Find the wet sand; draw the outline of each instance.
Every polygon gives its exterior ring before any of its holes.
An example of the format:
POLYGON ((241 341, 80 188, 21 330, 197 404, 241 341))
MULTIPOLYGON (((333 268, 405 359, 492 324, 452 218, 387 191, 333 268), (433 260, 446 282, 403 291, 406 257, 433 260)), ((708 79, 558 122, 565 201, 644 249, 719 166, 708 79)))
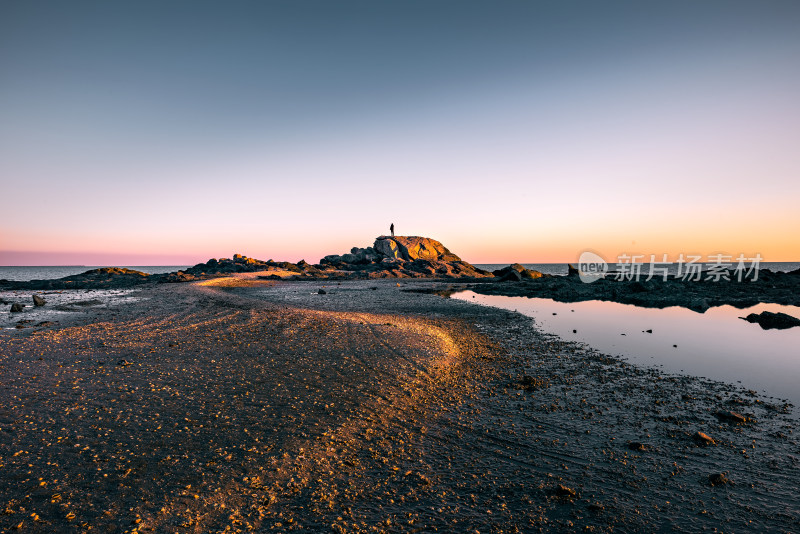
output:
POLYGON ((435 282, 379 280, 324 285, 305 282, 270 282, 236 279, 200 284, 161 285, 133 291, 138 300, 84 313, 49 327, 3 331, 0 338, 0 508, 0 531, 61 532, 377 531, 410 532, 622 531, 697 530, 790 532, 800 530, 800 450, 793 421, 782 407, 731 385, 635 367, 536 331, 529 318, 405 289, 436 287, 435 282), (754 420, 732 425, 714 416, 720 410, 741 412, 754 420), (703 447, 691 437, 700 430, 717 442, 703 447), (711 485, 709 476, 721 473, 733 483, 711 485))

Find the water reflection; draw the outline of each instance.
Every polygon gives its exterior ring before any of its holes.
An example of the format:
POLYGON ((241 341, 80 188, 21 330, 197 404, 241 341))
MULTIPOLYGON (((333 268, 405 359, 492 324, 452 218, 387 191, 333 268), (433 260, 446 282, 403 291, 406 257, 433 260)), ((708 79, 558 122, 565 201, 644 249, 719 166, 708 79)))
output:
POLYGON ((760 326, 738 319, 750 313, 759 313, 763 311, 781 312, 800 318, 800 307, 761 304, 743 310, 728 306, 714 307, 702 314, 680 307, 654 309, 603 301, 560 303, 549 299, 484 295, 467 291, 454 294, 452 298, 517 311, 533 318, 540 329, 568 340, 579 341, 610 355, 619 355, 637 364, 658 366, 669 372, 677 372, 732 382, 739 382, 746 387, 789 401, 800 407, 800 327, 783 330, 763 330, 760 326))

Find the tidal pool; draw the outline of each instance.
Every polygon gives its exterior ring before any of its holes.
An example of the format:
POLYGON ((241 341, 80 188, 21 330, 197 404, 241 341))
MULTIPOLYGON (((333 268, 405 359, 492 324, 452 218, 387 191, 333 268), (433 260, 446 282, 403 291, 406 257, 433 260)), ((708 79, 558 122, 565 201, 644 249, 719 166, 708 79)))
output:
POLYGON ((687 374, 736 383, 748 388, 757 390, 769 396, 787 400, 796 406, 800 406, 800 327, 783 330, 764 330, 758 325, 739 319, 751 313, 764 311, 781 312, 800 318, 800 307, 762 303, 746 309, 739 309, 729 306, 714 307, 701 314, 681 307, 657 309, 603 301, 564 303, 542 298, 512 297, 477 294, 471 291, 458 292, 451 297, 478 304, 513 310, 533 318, 539 328, 567 340, 582 342, 604 353, 622 358, 639 365, 656 366, 668 372, 687 374))

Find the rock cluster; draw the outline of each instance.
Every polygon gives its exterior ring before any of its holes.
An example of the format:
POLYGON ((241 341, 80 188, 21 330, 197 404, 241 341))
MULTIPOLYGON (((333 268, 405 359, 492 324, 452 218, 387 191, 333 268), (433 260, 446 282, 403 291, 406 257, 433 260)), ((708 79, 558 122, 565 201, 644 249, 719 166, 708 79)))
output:
POLYGON ((534 279, 551 275, 546 275, 538 271, 527 269, 519 263, 515 263, 501 269, 495 270, 492 274, 500 279, 500 281, 520 281, 524 279, 534 279))
MULTIPOLYGON (((260 260, 237 254, 230 258, 212 259, 181 271, 163 274, 151 274, 123 268, 102 268, 55 280, 9 281, 0 279, 0 287, 37 290, 52 289, 95 289, 124 288, 149 283, 176 283, 207 279, 234 273, 281 271, 284 277, 287 272, 294 274, 289 278, 300 279, 420 278, 488 278, 493 274, 477 268, 455 255, 440 242, 429 238, 414 236, 379 236, 372 246, 364 248, 353 247, 347 254, 326 256, 315 266, 303 260, 293 263, 284 261, 260 260)), ((534 278, 542 275, 519 267, 522 278, 534 278)), ((273 274, 264 277, 278 279, 283 277, 273 274)))
POLYGON ((318 276, 327 277, 368 278, 408 278, 435 277, 439 278, 488 277, 492 274, 477 268, 455 255, 440 242, 430 238, 415 236, 379 236, 371 247, 363 248, 353 247, 350 252, 342 255, 327 255, 320 262, 318 276))
MULTIPOLYGON (((614 276, 608 276, 590 283, 583 282, 573 268, 568 268, 567 276, 554 276, 526 277, 520 270, 521 266, 512 266, 493 272, 500 280, 478 285, 473 290, 479 293, 512 296, 522 296, 552 299, 561 302, 574 302, 596 300, 619 302, 643 307, 664 308, 672 306, 681 306, 702 314, 713 306, 730 305, 740 308, 749 308, 761 302, 800 306, 800 276, 797 271, 789 272, 775 272, 765 269, 759 271, 757 281, 747 280, 739 282, 731 269, 720 281, 704 279, 695 282, 670 275, 666 280, 656 276, 648 281, 644 275, 638 280, 629 280, 614 276)), ((745 319, 751 322, 756 322, 766 328, 788 328, 800 324, 800 319, 783 314, 766 313, 752 314, 745 319)))
MULTIPOLYGON (((87 271, 83 273, 53 280, 9 281, 0 281, 0 285, 16 289, 31 289, 35 290, 56 289, 98 289, 131 287, 149 282, 153 275, 138 271, 124 268, 101 268, 87 271)), ((43 306, 45 301, 38 296, 33 300, 36 306, 43 306), (38 298, 41 303, 36 302, 38 298)))

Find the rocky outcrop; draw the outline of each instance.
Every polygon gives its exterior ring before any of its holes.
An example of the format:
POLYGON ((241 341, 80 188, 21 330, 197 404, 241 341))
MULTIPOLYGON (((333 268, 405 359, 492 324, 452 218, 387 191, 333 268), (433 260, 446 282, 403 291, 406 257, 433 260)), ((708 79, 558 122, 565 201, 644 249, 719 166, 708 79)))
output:
POLYGON ((487 277, 491 274, 463 261, 440 242, 430 238, 415 236, 379 236, 371 247, 362 248, 354 247, 346 254, 324 256, 317 267, 319 272, 309 274, 316 277, 331 278, 420 278, 424 277, 441 278, 487 277))
POLYGON ((35 290, 54 289, 89 289, 122 288, 131 287, 147 283, 152 275, 139 271, 123 268, 101 268, 87 271, 83 273, 53 280, 7 281, 1 285, 16 289, 31 289, 35 290))
MULTIPOLYGON (((543 276, 533 279, 521 279, 514 283, 501 283, 500 279, 477 285, 471 289, 478 293, 511 296, 521 296, 552 299, 561 302, 574 302, 596 300, 616 302, 644 307, 661 308, 680 306, 701 313, 715 306, 730 305, 740 309, 752 307, 760 302, 799 306, 800 302, 800 277, 791 273, 775 272, 764 269, 759 271, 757 280, 744 280, 739 282, 731 271, 719 281, 704 279, 697 281, 685 280, 679 277, 670 276, 665 280, 660 277, 655 277, 648 281, 644 275, 640 280, 627 280, 623 277, 608 276, 589 283, 583 282, 579 276, 543 276)), ((776 328, 795 326, 797 319, 790 316, 774 317, 768 313, 765 324, 787 326, 770 326, 776 328)), ((762 318, 753 316, 747 320, 761 324, 762 318)), ((517 280, 516 275, 508 275, 507 280, 517 280)), ((510 266, 494 273, 507 272, 510 266)))
POLYGON ((407 261, 424 260, 450 262, 458 262, 462 260, 456 255, 452 253, 440 242, 429 238, 414 236, 380 236, 376 240, 373 246, 375 250, 385 257, 400 259, 407 261))

